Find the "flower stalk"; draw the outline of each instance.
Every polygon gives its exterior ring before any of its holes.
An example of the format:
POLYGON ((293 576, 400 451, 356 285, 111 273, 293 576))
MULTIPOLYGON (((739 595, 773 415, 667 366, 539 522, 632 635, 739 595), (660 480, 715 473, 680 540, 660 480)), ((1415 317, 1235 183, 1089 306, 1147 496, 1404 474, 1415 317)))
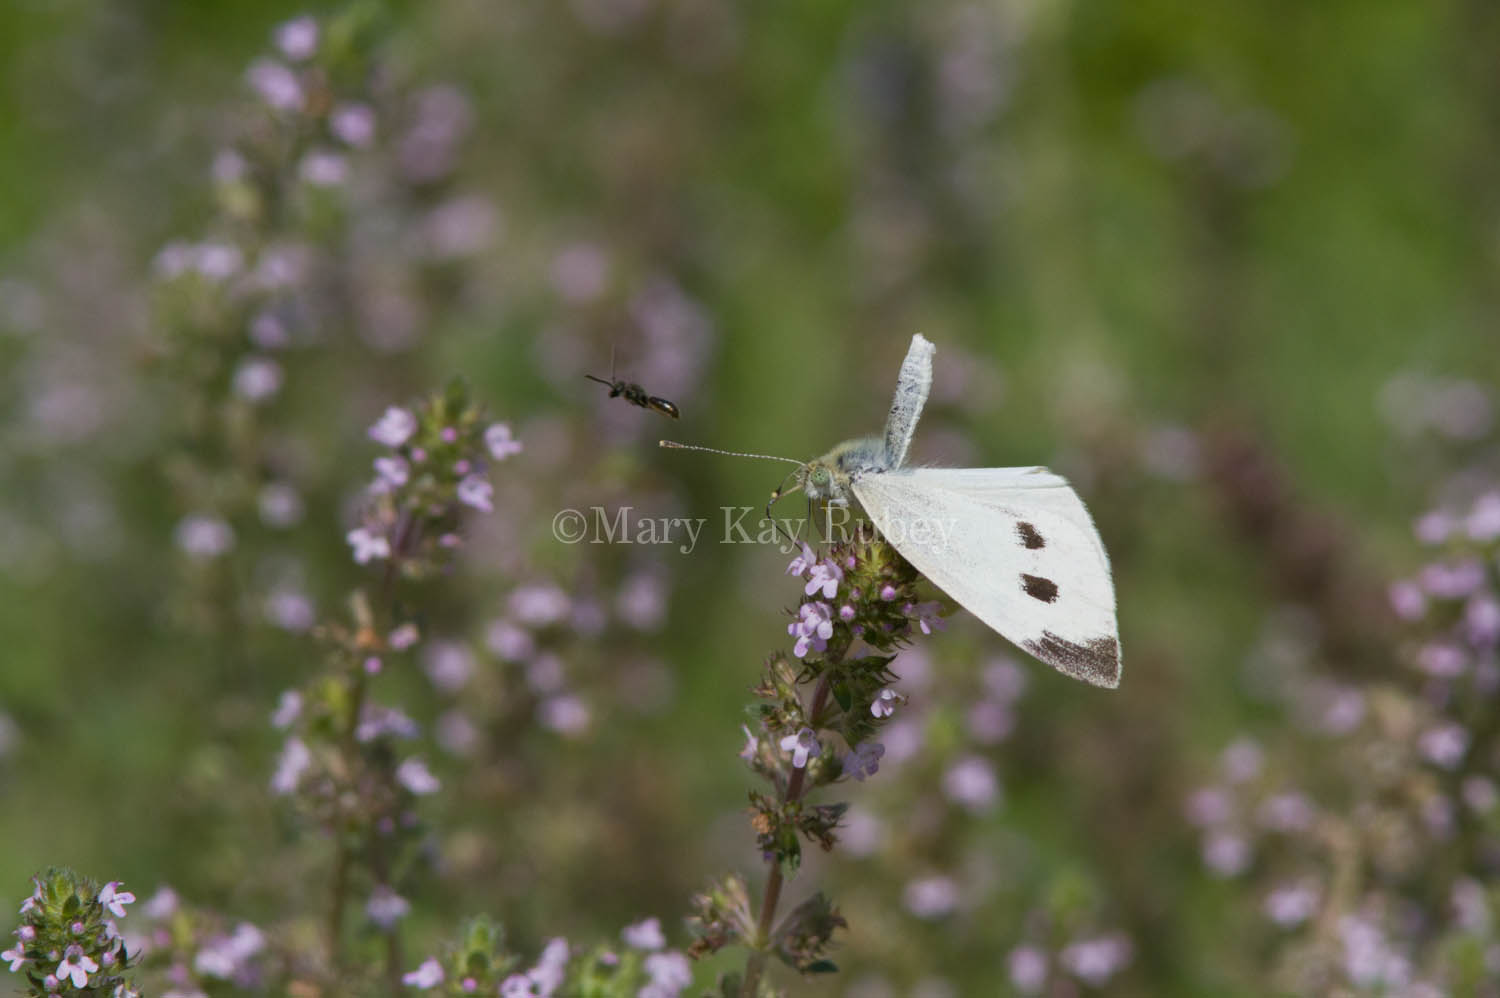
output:
POLYGON ((403 854, 418 845, 420 828, 413 808, 416 798, 440 786, 418 756, 401 760, 396 742, 415 736, 417 725, 398 710, 373 702, 373 688, 389 654, 403 651, 421 638, 414 620, 404 619, 396 599, 401 580, 423 580, 445 569, 462 542, 460 530, 466 508, 490 512, 492 488, 484 473, 489 460, 500 461, 520 448, 503 424, 488 424, 461 382, 409 409, 392 406, 370 430, 370 437, 388 450, 374 461, 376 476, 366 489, 357 525, 346 534, 354 561, 376 574, 373 598, 365 588, 356 589, 349 600, 349 621, 329 623, 317 631, 330 648, 330 671, 303 690, 287 694, 294 706, 285 717, 278 711, 278 725, 292 729, 273 788, 296 798, 312 817, 332 832, 335 844, 326 927, 326 950, 330 973, 344 977, 347 910, 358 880, 370 882, 370 897, 364 912, 383 938, 385 983, 393 995, 402 989, 402 956, 397 925, 410 906, 393 884, 403 854))
POLYGON ((792 657, 780 651, 771 656, 755 692, 760 700, 740 756, 773 792, 751 791, 752 825, 769 868, 759 904, 753 908, 742 880, 730 875, 694 900, 696 940, 689 953, 700 957, 737 941, 749 950, 743 974, 722 981, 721 993, 753 998, 764 994, 767 963, 771 955, 803 974, 828 973, 838 968, 827 956, 834 931, 846 924, 835 906, 819 892, 778 921, 785 883, 799 871, 804 838, 826 851, 835 847, 846 803, 808 805, 810 794, 847 776, 860 781, 876 772, 884 749, 873 737, 903 699, 890 688, 897 678, 888 667, 916 632, 928 633, 941 625, 936 604, 917 601, 918 573, 879 537, 858 536, 818 553, 805 543, 787 572, 804 580, 802 597, 786 630, 793 640, 792 657))

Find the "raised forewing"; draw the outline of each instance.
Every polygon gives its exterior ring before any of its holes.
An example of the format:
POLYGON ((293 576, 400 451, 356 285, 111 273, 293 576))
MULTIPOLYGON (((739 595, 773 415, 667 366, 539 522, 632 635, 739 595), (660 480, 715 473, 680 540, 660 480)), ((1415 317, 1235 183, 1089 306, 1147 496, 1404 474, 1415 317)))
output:
POLYGON ((1119 685, 1121 666, 1113 586, 1104 547, 1081 500, 1064 479, 1041 468, 1002 469, 911 469, 858 476, 853 491, 873 523, 907 560, 959 604, 1026 651, 1068 675, 1109 689, 1119 685))
POLYGON ((935 351, 934 345, 918 333, 913 337, 898 376, 898 382, 885 429, 885 449, 886 467, 894 469, 903 465, 908 448, 929 393, 932 380, 932 358, 935 351))

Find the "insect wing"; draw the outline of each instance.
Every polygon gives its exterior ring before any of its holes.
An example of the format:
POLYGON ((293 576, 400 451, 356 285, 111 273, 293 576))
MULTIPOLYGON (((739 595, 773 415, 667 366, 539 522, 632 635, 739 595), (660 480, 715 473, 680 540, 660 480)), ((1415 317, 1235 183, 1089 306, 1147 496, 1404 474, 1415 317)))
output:
POLYGON ((919 334, 914 336, 900 370, 896 389, 886 425, 884 446, 885 466, 891 469, 898 468, 902 465, 930 390, 932 379, 932 360, 935 350, 934 345, 919 334))
POLYGON ((1021 507, 1030 510, 1043 509, 1061 516, 1086 537, 1097 558, 1106 579, 1110 576, 1108 555, 1084 503, 1065 478, 1041 466, 981 469, 931 468, 912 469, 912 474, 919 476, 923 483, 967 496, 983 504, 1009 510, 1021 507))
POLYGON ((857 476, 852 488, 873 523, 908 561, 969 612, 1029 653, 1069 676, 1103 687, 1118 687, 1121 669, 1113 586, 1104 547, 1082 502, 1065 480, 1041 468, 1003 469, 911 469, 857 476))

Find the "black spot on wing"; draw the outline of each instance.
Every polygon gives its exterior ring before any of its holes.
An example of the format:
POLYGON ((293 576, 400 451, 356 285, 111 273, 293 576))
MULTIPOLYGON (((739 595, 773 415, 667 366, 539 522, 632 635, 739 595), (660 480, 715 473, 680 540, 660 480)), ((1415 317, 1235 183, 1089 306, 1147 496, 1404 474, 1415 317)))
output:
POLYGON ((1058 586, 1051 580, 1043 577, 1022 573, 1021 578, 1024 591, 1033 598, 1050 604, 1056 601, 1059 595, 1058 586))
POLYGON ((1050 631, 1044 631, 1041 638, 1026 641, 1023 646, 1031 654, 1066 674, 1098 686, 1115 689, 1120 681, 1121 667, 1118 641, 1113 637, 1094 638, 1080 644, 1063 638, 1050 631))
POLYGON ((1017 532, 1021 542, 1027 549, 1040 549, 1045 547, 1045 540, 1031 523, 1022 521, 1017 524, 1017 532))

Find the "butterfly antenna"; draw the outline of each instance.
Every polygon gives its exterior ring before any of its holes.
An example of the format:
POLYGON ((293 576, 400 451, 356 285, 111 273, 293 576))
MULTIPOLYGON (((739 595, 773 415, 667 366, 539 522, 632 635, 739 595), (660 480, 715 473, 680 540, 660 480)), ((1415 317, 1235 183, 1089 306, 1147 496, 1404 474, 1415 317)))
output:
POLYGON ((662 448, 691 450, 730 456, 775 460, 782 461, 800 466, 805 463, 797 460, 774 455, 744 452, 735 452, 701 446, 684 444, 667 440, 662 440, 658 442, 662 448))
POLYGON ((596 381, 597 382, 609 386, 613 389, 613 382, 604 380, 589 374, 584 374, 585 378, 596 381))

